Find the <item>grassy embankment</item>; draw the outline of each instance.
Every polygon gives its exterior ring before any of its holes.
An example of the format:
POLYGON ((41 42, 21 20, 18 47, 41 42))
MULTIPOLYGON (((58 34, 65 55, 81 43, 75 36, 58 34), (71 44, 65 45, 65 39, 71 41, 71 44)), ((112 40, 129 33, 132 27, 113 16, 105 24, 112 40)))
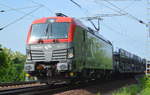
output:
POLYGON ((111 95, 150 95, 150 77, 146 77, 146 76, 143 78, 139 79, 139 84, 136 84, 124 87, 112 93, 114 94, 111 95))

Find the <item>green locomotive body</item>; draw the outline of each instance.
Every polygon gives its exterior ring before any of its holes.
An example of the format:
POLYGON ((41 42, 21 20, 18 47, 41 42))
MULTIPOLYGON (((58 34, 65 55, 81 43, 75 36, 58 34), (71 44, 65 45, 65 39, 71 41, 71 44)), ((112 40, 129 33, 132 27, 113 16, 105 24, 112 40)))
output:
POLYGON ((88 30, 85 29, 77 25, 74 33, 74 37, 73 44, 75 52, 75 56, 73 60, 73 67, 75 71, 82 71, 84 69, 102 70, 113 70, 113 56, 112 52, 113 48, 111 43, 103 38, 97 33, 96 33, 90 29, 88 30))

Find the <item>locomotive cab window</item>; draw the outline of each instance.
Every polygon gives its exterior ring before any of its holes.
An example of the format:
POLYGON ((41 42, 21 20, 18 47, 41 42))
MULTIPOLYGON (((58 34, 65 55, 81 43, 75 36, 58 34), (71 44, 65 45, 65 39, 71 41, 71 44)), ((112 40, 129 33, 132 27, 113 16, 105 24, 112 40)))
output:
POLYGON ((62 23, 58 22, 55 22, 51 23, 44 23, 34 24, 32 25, 31 38, 38 39, 61 39, 68 38, 69 27, 69 23, 65 22, 60 22, 62 23))
POLYGON ((31 35, 31 39, 46 39, 47 38, 46 33, 48 25, 48 24, 41 23, 43 24, 39 23, 41 24, 33 24, 32 27, 31 35))
POLYGON ((68 38, 69 24, 70 23, 60 23, 57 22, 50 24, 50 27, 48 27, 52 29, 49 29, 49 39, 59 39, 68 38))

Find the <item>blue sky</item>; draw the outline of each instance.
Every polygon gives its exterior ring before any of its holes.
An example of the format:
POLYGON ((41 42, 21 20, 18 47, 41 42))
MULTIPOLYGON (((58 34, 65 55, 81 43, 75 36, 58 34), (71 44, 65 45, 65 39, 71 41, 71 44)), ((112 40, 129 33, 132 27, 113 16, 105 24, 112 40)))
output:
MULTIPOLYGON (((42 7, 38 10, 30 15, 19 21, 5 28, 1 31, 0 38, 0 44, 1 44, 5 47, 10 48, 14 51, 19 51, 23 53, 25 53, 26 38, 29 27, 32 21, 39 18, 51 16, 55 16, 54 13, 59 12, 61 12, 69 16, 79 18, 89 16, 93 16, 99 14, 118 14, 118 13, 106 7, 110 7, 116 10, 114 7, 105 2, 101 0, 73 0, 79 3, 82 7, 83 8, 82 10, 76 6, 68 0, 34 0, 34 1, 44 5, 47 7, 42 7)), ((100 24, 101 29, 100 32, 102 35, 113 43, 115 48, 117 47, 122 48, 140 56, 148 58, 150 55, 147 53, 149 49, 147 38, 147 33, 148 35, 147 29, 145 26, 139 23, 135 20, 127 16, 115 16, 113 17, 104 17, 100 24)), ((2 27, 21 17, 27 13, 28 13, 38 7, 36 3, 31 2, 31 0, 0 0, 0 10, 6 10, 6 12, 2 13, 0 13, 0 27, 2 27), (13 8, 18 8, 29 7, 31 6, 36 6, 28 9, 20 10, 14 10, 10 11, 10 7, 13 8)), ((147 22, 147 19, 146 0, 120 0, 115 2, 115 0, 108 0, 111 2, 122 9, 131 14, 142 20, 147 22)), ((82 20, 85 25, 92 27, 87 21, 82 20)))

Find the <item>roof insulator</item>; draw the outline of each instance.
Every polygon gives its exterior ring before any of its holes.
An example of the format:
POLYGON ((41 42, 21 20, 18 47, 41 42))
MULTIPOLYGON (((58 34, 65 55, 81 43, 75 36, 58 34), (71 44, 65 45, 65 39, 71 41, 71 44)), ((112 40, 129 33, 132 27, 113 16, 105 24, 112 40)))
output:
POLYGON ((62 13, 56 13, 56 16, 61 17, 69 17, 67 16, 62 13))

